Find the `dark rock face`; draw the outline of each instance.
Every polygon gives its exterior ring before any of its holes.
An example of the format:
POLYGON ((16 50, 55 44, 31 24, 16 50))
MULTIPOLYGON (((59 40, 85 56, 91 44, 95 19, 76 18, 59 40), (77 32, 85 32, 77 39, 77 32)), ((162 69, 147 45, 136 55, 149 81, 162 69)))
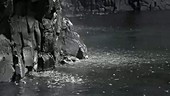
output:
POLYGON ((35 50, 38 45, 40 45, 41 40, 39 26, 38 28, 39 24, 34 18, 26 16, 22 17, 17 15, 14 15, 14 16, 10 18, 11 35, 12 39, 11 37, 13 43, 11 44, 12 48, 13 57, 13 61, 16 61, 12 63, 15 65, 13 65, 15 70, 15 74, 13 74, 17 76, 14 76, 13 81, 15 81, 15 77, 18 76, 19 78, 23 78, 24 77, 26 72, 25 67, 33 67, 34 60, 36 56, 37 50, 35 50))
POLYGON ((140 1, 142 0, 128 0, 128 4, 134 9, 132 10, 139 11, 141 10, 141 5, 140 1))
MULTIPOLYGON (((32 1, 30 0, 22 1, 24 0, 2 0, 4 1, 0 1, 0 8, 2 14, 4 14, 0 16, 0 26, 2 30, 1 29, 0 34, 3 34, 7 39, 0 41, 0 43, 3 43, 4 40, 10 41, 8 43, 4 43, 7 45, 2 45, 3 47, 0 51, 2 51, 4 53, 0 55, 3 58, 8 58, 4 60, 4 59, 1 60, 1 63, 5 63, 7 64, 1 64, 2 68, 0 71, 3 71, 1 75, 2 79, 1 77, 0 83, 2 81, 18 81, 25 76, 26 71, 28 71, 24 68, 28 68, 30 71, 30 67, 33 67, 34 62, 37 62, 36 58, 38 57, 36 56, 38 47, 41 43, 41 34, 39 28, 39 22, 35 19, 36 15, 31 9, 34 5, 32 1), (4 57, 4 54, 10 54, 10 56, 4 57), (10 51, 4 51, 8 49, 9 49, 10 47, 10 51), (8 64, 9 60, 10 62, 10 64, 8 64), (8 45, 8 47, 5 46, 8 45)), ((0 39, 3 39, 3 37, 0 37, 0 39)), ((42 15, 43 13, 39 15, 41 15, 40 18, 42 15)), ((44 0, 47 1, 49 0, 44 0)))
POLYGON ((53 55, 44 53, 40 53, 42 54, 39 54, 38 60, 38 64, 37 68, 38 66, 37 71, 41 71, 50 70, 54 69, 55 65, 55 61, 53 55))

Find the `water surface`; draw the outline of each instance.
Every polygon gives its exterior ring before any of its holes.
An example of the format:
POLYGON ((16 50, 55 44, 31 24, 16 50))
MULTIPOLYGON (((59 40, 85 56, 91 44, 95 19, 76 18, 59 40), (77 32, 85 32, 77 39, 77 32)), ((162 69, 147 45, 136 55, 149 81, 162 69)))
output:
POLYGON ((146 12, 136 13, 130 12, 118 13, 110 15, 104 15, 100 16, 94 15, 90 15, 78 17, 72 17, 70 18, 75 26, 74 30, 78 32, 88 47, 89 55, 89 59, 83 60, 72 65, 68 65, 60 66, 53 71, 49 71, 37 73, 34 73, 30 76, 25 77, 24 80, 27 83, 22 83, 16 86, 15 84, 11 83, 0 83, 0 96, 169 96, 170 94, 170 52, 170 32, 170 21, 169 19, 170 15, 170 11, 155 11, 153 12, 146 12))

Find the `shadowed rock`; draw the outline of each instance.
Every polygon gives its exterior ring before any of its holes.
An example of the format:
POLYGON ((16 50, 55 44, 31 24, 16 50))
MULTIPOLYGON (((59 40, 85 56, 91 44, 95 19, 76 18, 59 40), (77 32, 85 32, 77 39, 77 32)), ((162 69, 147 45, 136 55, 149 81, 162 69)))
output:
POLYGON ((53 55, 44 53, 40 53, 38 59, 38 66, 37 71, 41 71, 50 70, 54 69, 55 63, 55 61, 53 55))

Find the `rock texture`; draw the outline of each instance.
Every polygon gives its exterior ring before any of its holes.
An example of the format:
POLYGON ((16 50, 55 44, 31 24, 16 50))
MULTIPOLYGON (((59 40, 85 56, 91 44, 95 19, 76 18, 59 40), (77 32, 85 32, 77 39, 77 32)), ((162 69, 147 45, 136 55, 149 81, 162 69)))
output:
POLYGON ((87 52, 87 48, 86 46, 80 38, 79 34, 75 32, 71 31, 64 31, 66 32, 62 32, 62 33, 58 38, 56 46, 57 46, 57 50, 61 50, 59 51, 62 52, 63 55, 68 55, 77 57, 78 59, 82 59, 86 58, 87 52))
POLYGON ((0 53, 0 82, 6 82, 10 81, 13 75, 14 71, 14 69, 12 65, 13 64, 12 60, 12 56, 11 51, 10 42, 4 35, 0 35, 0 44, 1 48, 0 53))
POLYGON ((126 11, 134 11, 151 10, 149 11, 154 10, 166 10, 170 9, 170 1, 168 0, 64 0, 62 1, 66 3, 62 3, 64 4, 62 5, 66 7, 65 11, 66 10, 70 9, 69 10, 69 11, 82 12, 86 11, 86 12, 90 11, 94 13, 95 11, 100 12, 109 12, 126 11))

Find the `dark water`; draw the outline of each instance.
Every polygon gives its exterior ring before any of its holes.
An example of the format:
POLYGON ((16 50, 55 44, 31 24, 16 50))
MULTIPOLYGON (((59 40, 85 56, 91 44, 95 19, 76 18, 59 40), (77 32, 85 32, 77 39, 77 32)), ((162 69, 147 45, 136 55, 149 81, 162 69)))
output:
POLYGON ((78 31, 89 49, 89 59, 81 61, 71 65, 60 66, 54 71, 48 71, 40 73, 34 73, 30 76, 28 76, 24 79, 27 83, 22 83, 17 86, 12 83, 0 83, 0 96, 170 96, 170 42, 170 21, 169 19, 170 15, 170 11, 154 12, 150 12, 134 13, 130 12, 113 14, 114 15, 101 16, 97 16, 91 15, 80 17, 72 17, 71 19, 75 26, 74 30, 78 31))

